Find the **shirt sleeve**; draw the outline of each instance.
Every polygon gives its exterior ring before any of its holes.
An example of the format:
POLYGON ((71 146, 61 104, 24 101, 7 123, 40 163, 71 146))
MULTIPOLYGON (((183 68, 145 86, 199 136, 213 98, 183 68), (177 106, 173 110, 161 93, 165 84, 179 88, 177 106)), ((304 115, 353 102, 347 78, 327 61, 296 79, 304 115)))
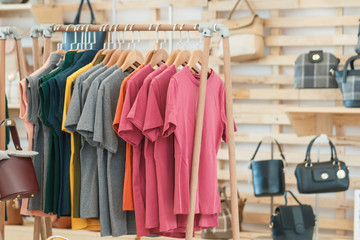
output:
POLYGON ((122 112, 119 126, 118 135, 124 140, 134 146, 136 146, 140 144, 143 137, 142 132, 137 128, 129 121, 127 117, 131 109, 132 105, 132 104, 135 100, 136 96, 136 90, 131 83, 132 82, 128 82, 126 92, 125 99, 122 112))
POLYGON ((77 124, 80 118, 81 110, 80 108, 81 98, 79 91, 79 87, 80 83, 79 84, 78 78, 75 83, 74 89, 72 94, 68 110, 67 115, 64 126, 67 130, 71 132, 75 132, 77 124))
POLYGON ((166 137, 170 136, 175 130, 177 125, 177 115, 178 111, 177 110, 177 106, 178 102, 177 101, 178 89, 177 84, 175 78, 172 78, 170 81, 167 93, 166 107, 165 114, 165 118, 163 130, 163 136, 166 137))
MULTIPOLYGON (((227 126, 227 122, 226 105, 226 98, 225 89, 224 85, 222 85, 221 96, 220 95, 221 118, 223 128, 222 139, 226 142, 228 142, 227 126)), ((237 130, 237 128, 234 120, 234 132, 238 131, 237 130)))
POLYGON ((147 87, 143 84, 143 85, 140 89, 132 106, 127 116, 128 120, 141 131, 143 130, 145 117, 145 112, 148 104, 147 101, 147 91, 148 91, 147 87))
POLYGON ((162 130, 164 123, 163 116, 161 115, 160 108, 160 101, 159 97, 160 95, 157 81, 153 81, 150 85, 148 93, 147 104, 148 102, 145 112, 145 116, 143 132, 144 136, 148 138, 149 140, 153 142, 157 140, 162 134, 162 130))

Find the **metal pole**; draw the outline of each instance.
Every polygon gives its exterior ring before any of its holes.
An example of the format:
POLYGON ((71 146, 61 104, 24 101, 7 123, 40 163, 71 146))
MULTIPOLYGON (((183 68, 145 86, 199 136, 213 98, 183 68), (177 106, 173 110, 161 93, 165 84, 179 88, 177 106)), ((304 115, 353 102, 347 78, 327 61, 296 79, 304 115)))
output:
MULTIPOLYGON (((6 115, 5 114, 6 110, 5 103, 5 43, 6 39, 0 39, 0 119, 5 119, 6 115)), ((0 203, 0 236, 1 234, 3 240, 5 240, 4 223, 5 225, 5 201, 0 203)), ((4 126, 0 127, 0 150, 5 150, 6 140, 6 131, 4 126)))

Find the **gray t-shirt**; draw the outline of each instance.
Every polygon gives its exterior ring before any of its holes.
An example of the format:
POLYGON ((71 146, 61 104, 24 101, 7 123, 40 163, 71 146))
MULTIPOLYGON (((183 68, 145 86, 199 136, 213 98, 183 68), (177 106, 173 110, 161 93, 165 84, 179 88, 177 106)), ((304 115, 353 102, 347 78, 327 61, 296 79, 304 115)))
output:
POLYGON ((30 199, 28 209, 31 210, 44 210, 45 200, 46 177, 48 161, 49 161, 48 151, 48 147, 45 143, 45 138, 49 133, 49 129, 43 125, 41 121, 39 116, 41 111, 40 106, 40 98, 38 89, 39 85, 40 78, 48 74, 62 64, 62 60, 63 56, 60 54, 52 53, 49 57, 47 65, 43 66, 38 73, 33 75, 26 78, 26 84, 31 86, 27 88, 28 100, 28 119, 34 126, 33 150, 38 152, 39 154, 33 158, 33 163, 39 186, 39 194, 33 198, 30 199))
POLYGON ((81 171, 80 218, 102 218, 101 209, 99 213, 99 210, 101 203, 99 203, 99 192, 97 168, 97 151, 92 140, 92 136, 94 129, 94 125, 97 91, 102 81, 114 71, 116 70, 117 66, 113 66, 108 69, 105 66, 100 68, 90 75, 87 79, 82 82, 82 103, 84 103, 80 118, 77 127, 77 131, 81 134, 84 139, 82 142, 82 147, 80 151, 81 171), (88 121, 92 120, 92 126, 88 121))
MULTIPOLYGON (((136 232, 135 216, 133 211, 122 211, 122 203, 126 153, 126 144, 115 132, 112 127, 112 123, 115 116, 118 98, 122 81, 129 73, 125 73, 120 69, 118 69, 102 82, 99 88, 98 93, 96 106, 95 123, 96 128, 94 130, 93 140, 98 143, 98 168, 100 192, 100 196, 102 196, 103 200, 109 203, 109 209, 104 209, 104 211, 109 211, 109 219, 105 219, 101 222, 101 226, 106 223, 110 222, 112 236, 116 237, 124 235, 135 234, 136 232)), ((102 230, 102 236, 106 236, 104 234, 102 230)))

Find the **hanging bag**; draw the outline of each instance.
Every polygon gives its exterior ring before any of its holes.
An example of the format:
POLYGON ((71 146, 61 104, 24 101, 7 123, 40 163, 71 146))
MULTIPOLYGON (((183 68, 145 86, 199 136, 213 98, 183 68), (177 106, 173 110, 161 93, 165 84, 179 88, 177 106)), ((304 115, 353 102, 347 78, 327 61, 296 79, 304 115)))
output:
POLYGON ((16 149, 19 154, 13 154, 9 153, 10 157, 11 158, 0 160, 0 201, 11 200, 17 198, 29 198, 33 197, 39 193, 39 187, 35 173, 31 157, 27 157, 21 156, 22 149, 20 145, 20 142, 17 130, 14 121, 10 119, 0 121, 0 127, 4 125, 10 128, 11 136, 16 149))
POLYGON ((360 107, 360 69, 355 71, 354 66, 354 62, 358 59, 360 58, 360 55, 356 55, 349 58, 346 62, 342 71, 335 71, 336 80, 341 90, 343 97, 343 102, 345 106, 351 108, 356 107, 360 107), (350 70, 347 69, 350 64, 350 70))
MULTIPOLYGON (((106 34, 105 32, 93 32, 89 33, 85 33, 90 35, 90 39, 89 41, 94 44, 86 44, 86 48, 88 49, 91 47, 95 50, 99 50, 103 48, 103 46, 106 34)), ((81 32, 65 32, 63 35, 63 49, 67 51, 73 49, 74 49, 75 44, 75 36, 76 34, 76 39, 78 43, 81 41, 81 32)), ((81 0, 74 22, 72 24, 77 26, 80 22, 80 18, 84 1, 85 0, 81 0)), ((90 2, 89 0, 86 0, 89 8, 91 19, 90 24, 94 24, 95 20, 95 16, 90 2)))
POLYGON ((332 54, 321 50, 317 50, 315 51, 309 51, 309 53, 299 55, 295 62, 294 75, 294 88, 339 88, 335 78, 334 72, 338 69, 339 59, 332 54))
MULTIPOLYGON (((247 0, 238 0, 229 14, 226 20, 221 23, 225 25, 229 28, 231 35, 229 38, 231 53, 230 51, 231 60, 239 62, 244 61, 258 59, 264 56, 264 30, 263 21, 253 10, 247 0), (233 14, 238 6, 240 6, 243 1, 246 5, 251 14, 250 16, 240 18, 236 19, 231 19, 233 14)), ((223 49, 222 38, 219 45, 218 57, 223 58, 223 49)))
POLYGON ((312 162, 310 158, 311 149, 313 144, 318 137, 315 137, 309 144, 307 148, 306 155, 305 159, 303 163, 298 164, 295 170, 295 175, 297 180, 297 184, 299 192, 308 194, 315 193, 320 193, 335 192, 346 191, 349 187, 349 174, 348 169, 345 163, 338 160, 336 150, 333 144, 329 138, 329 143, 331 150, 331 157, 330 161, 324 162, 312 162))
POLYGON ((270 226, 274 240, 313 240, 313 232, 315 224, 315 216, 312 207, 309 205, 305 205, 301 204, 291 191, 287 191, 285 191, 284 195, 285 201, 285 205, 277 207, 275 211, 271 217, 270 226), (295 200, 299 205, 288 206, 287 197, 288 192, 290 193, 295 200))
POLYGON ((256 155, 263 141, 260 141, 250 161, 250 169, 252 170, 252 174, 254 193, 256 197, 268 196, 281 195, 285 192, 285 175, 284 177, 285 158, 279 144, 276 140, 274 140, 280 152, 281 159, 274 159, 266 160, 254 161, 256 155))

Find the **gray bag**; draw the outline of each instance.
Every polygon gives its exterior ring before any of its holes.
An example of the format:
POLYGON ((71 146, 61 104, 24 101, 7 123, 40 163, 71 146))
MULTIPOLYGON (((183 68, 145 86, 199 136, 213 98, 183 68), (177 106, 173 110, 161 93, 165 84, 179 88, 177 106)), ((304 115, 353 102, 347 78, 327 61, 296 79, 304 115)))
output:
POLYGON ((340 87, 343 96, 343 100, 345 107, 360 107, 360 70, 355 70, 354 67, 354 61, 360 58, 360 55, 356 55, 349 58, 346 62, 342 71, 335 71, 335 73, 336 79, 340 87), (348 68, 349 64, 351 68, 349 71, 348 68))
POLYGON ((295 61, 294 82, 294 88, 338 88, 338 85, 335 79, 334 73, 337 69, 339 61, 333 54, 321 51, 311 51, 305 54, 301 54, 295 61))

